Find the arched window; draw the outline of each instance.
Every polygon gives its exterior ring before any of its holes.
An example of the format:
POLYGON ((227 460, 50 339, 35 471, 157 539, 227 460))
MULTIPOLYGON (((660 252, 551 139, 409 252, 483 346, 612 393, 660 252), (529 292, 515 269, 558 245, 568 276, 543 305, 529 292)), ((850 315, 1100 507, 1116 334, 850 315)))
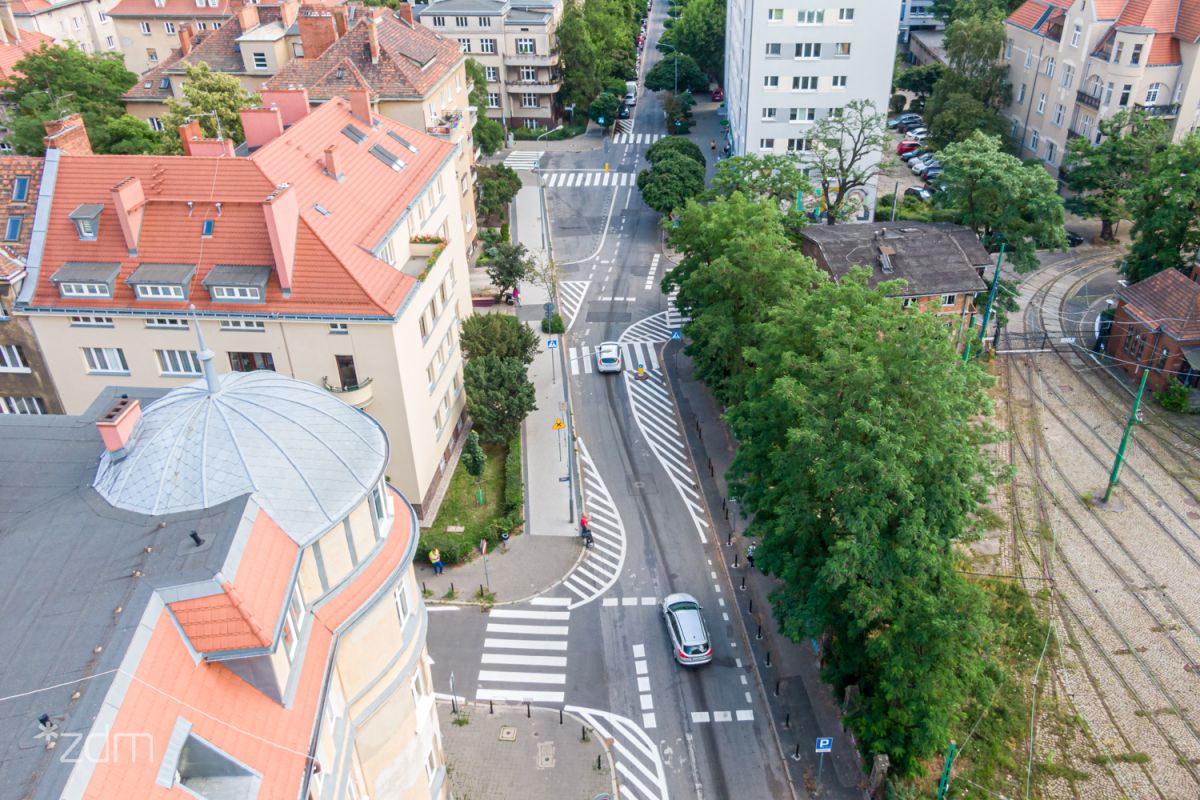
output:
POLYGON ((1103 87, 1103 81, 1099 75, 1095 75, 1090 79, 1089 90, 1089 95, 1094 98, 1099 98, 1101 95, 1103 87))

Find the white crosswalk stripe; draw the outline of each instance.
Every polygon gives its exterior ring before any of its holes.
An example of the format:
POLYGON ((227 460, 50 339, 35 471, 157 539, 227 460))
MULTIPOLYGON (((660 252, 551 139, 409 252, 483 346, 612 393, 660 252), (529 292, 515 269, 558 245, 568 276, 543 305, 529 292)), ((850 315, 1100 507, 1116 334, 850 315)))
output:
POLYGON ((653 343, 645 342, 632 342, 622 344, 624 359, 626 370, 635 374, 639 366, 643 367, 647 371, 654 371, 658 369, 659 364, 653 343))
POLYGON ((629 133, 618 133, 613 138, 614 144, 650 145, 659 140, 664 138, 665 134, 629 133))
POLYGON ((584 300, 591 282, 587 280, 580 281, 559 281, 559 312, 562 316, 568 329, 572 326, 578 317, 584 300))
POLYGON ((668 322, 668 311, 663 311, 655 314, 638 321, 627 328, 622 332, 618 340, 622 343, 633 341, 645 341, 656 342, 670 340, 672 329, 668 322))
POLYGON ((563 703, 565 694, 569 616, 570 597, 545 597, 533 599, 528 606, 494 609, 489 612, 478 678, 476 700, 563 703))
POLYGON ((580 717, 601 737, 612 740, 617 776, 620 791, 619 796, 631 800, 668 800, 669 795, 661 756, 654 742, 643 729, 632 720, 610 712, 567 705, 565 710, 580 717))
POLYGON ((625 530, 614 501, 589 455, 586 445, 579 440, 580 468, 586 509, 593 538, 593 547, 587 549, 584 558, 563 580, 562 586, 577 598, 569 607, 573 609, 595 600, 615 584, 622 570, 626 553, 626 541, 625 530))
POLYGON ((644 288, 645 292, 651 290, 657 274, 661 254, 655 253, 652 259, 651 265, 646 278, 644 288))
POLYGON ((619 187, 636 185, 636 174, 632 172, 611 172, 590 171, 586 172, 560 172, 548 174, 546 178, 546 188, 597 187, 619 187))
POLYGON ((534 151, 514 150, 504 160, 504 165, 515 170, 532 170, 538 167, 541 158, 545 151, 534 151))
POLYGON ((627 134, 633 132, 634 122, 632 119, 618 119, 616 126, 619 133, 627 134))
POLYGON ((593 371, 594 361, 594 348, 587 346, 575 347, 573 346, 569 348, 570 371, 572 375, 585 374, 589 374, 593 371))
POLYGON ((680 329, 682 325, 690 321, 690 317, 684 315, 679 312, 676 306, 676 302, 679 291, 677 286, 670 294, 668 298, 668 305, 666 322, 671 329, 680 329))

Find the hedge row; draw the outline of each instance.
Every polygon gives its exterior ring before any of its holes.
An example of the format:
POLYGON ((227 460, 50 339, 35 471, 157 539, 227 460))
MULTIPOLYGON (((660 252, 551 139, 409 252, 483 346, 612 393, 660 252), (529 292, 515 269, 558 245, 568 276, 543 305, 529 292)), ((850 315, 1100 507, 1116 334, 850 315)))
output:
POLYGON ((507 515, 519 521, 523 518, 524 500, 523 474, 520 437, 514 437, 509 443, 505 463, 504 475, 505 479, 504 502, 505 510, 507 515))

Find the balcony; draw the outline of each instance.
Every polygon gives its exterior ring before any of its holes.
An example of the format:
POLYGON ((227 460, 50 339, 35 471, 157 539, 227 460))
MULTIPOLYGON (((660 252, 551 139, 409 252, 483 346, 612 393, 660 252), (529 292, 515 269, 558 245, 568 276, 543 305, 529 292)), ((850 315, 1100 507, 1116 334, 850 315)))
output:
POLYGON ((559 91, 562 83, 561 79, 555 79, 551 80, 545 80, 523 81, 519 80, 509 82, 505 87, 509 92, 521 94, 527 93, 536 94, 552 94, 559 91))
POLYGON ((445 240, 437 236, 421 235, 410 240, 410 257, 401 269, 402 272, 420 280, 424 280, 428 273, 436 264, 446 246, 445 240))
POLYGON ((559 54, 519 53, 521 54, 507 54, 503 56, 505 65, 510 66, 556 66, 559 62, 559 54))
POLYGON ((462 122, 462 112, 455 111, 446 113, 441 117, 434 121, 432 125, 427 126, 426 132, 431 135, 447 139, 451 138, 462 122))
POLYGON ((1094 110, 1099 110, 1101 103, 1100 96, 1094 96, 1080 89, 1077 93, 1077 102, 1085 106, 1094 110))
POLYGON ((325 389, 334 394, 344 402, 361 410, 370 405, 373 400, 373 379, 367 378, 356 385, 339 387, 330 384, 327 377, 323 377, 322 381, 325 389))
POLYGON ((1135 103, 1134 108, 1145 113, 1150 116, 1155 117, 1175 117, 1179 115, 1180 103, 1160 104, 1148 105, 1139 103, 1135 103))

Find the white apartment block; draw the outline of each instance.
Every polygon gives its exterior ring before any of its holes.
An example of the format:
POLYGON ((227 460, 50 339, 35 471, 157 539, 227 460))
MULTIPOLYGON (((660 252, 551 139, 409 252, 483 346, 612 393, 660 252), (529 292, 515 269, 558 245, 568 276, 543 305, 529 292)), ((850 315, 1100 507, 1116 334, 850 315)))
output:
POLYGON ((1013 100, 1006 112, 1011 138, 1020 144, 1021 158, 1039 158, 1052 174, 1058 176, 1067 142, 1075 136, 1100 141, 1099 122, 1123 110, 1140 110, 1169 122, 1174 140, 1196 129, 1200 98, 1200 0, 1165 0, 1157 3, 1117 0, 1027 0, 1008 19, 1004 59, 1008 64, 1013 100))
MULTIPOLYGON (((899 25, 901 0, 858 0, 731 0, 727 18, 725 82, 729 124, 728 139, 735 154, 805 152, 814 146, 810 134, 814 123, 855 99, 873 102, 881 114, 887 112, 899 25)), ((871 186, 864 200, 864 209, 868 214, 874 202, 875 186, 871 186)))
POLYGON ((933 0, 901 0, 900 11, 900 36, 903 41, 907 41, 911 31, 922 30, 943 30, 945 26, 944 22, 933 14, 933 0))

